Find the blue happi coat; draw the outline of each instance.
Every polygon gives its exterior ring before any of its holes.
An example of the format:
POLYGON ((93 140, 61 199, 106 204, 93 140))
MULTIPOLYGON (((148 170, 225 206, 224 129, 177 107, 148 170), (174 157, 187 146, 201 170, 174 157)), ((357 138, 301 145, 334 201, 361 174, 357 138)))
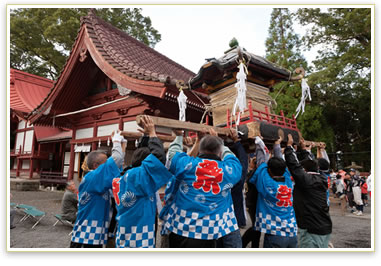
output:
POLYGON ((95 245, 100 245, 107 244, 108 234, 108 229, 112 215, 111 202, 112 193, 111 192, 113 178, 120 175, 120 170, 112 157, 109 157, 105 163, 85 175, 78 189, 79 193, 78 194, 78 209, 76 221, 74 226, 71 240, 72 242, 95 245))
POLYGON ((167 186, 165 194, 166 205, 159 217, 164 220, 163 233, 172 232, 179 235, 190 238, 210 240, 217 239, 234 231, 239 230, 234 212, 230 190, 241 178, 242 167, 238 159, 229 151, 223 156, 223 160, 194 157, 190 157, 186 153, 178 152, 173 156, 170 166, 170 171, 174 176, 167 186))
POLYGON ((143 160, 141 166, 133 168, 127 171, 123 177, 114 178, 113 183, 113 192, 117 210, 117 214, 116 218, 117 222, 116 247, 121 248, 155 248, 155 218, 156 212, 155 193, 161 186, 165 185, 172 176, 162 162, 151 153, 148 157, 143 160))
POLYGON ((297 232, 297 227, 293 205, 293 199, 292 195, 293 189, 293 185, 290 174, 287 169, 283 175, 285 179, 284 181, 277 182, 268 174, 268 167, 266 163, 262 163, 257 169, 249 182, 254 184, 257 188, 259 195, 258 195, 256 211, 256 220, 254 226, 256 231, 258 231, 269 234, 274 235, 290 237, 296 236, 297 232))

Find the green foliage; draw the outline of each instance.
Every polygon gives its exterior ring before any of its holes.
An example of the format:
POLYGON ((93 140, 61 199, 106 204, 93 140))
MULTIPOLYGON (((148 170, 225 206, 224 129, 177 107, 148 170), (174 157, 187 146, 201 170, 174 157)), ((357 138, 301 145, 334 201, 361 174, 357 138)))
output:
MULTIPOLYGON (((281 8, 277 8, 272 11, 269 32, 269 36, 266 41, 266 59, 278 65, 291 71, 301 66, 305 69, 308 69, 307 63, 301 52, 302 43, 300 38, 294 31, 292 25, 292 15, 288 9, 281 8)), ((323 129, 326 123, 322 114, 323 112, 322 107, 314 99, 314 95, 312 95, 312 102, 307 102, 304 114, 300 113, 297 119, 297 124, 304 138, 310 140, 323 141, 327 141, 331 135, 323 129)), ((291 118, 297 108, 301 98, 301 82, 282 82, 274 86, 274 92, 270 95, 278 102, 274 112, 279 113, 282 109, 286 116, 291 118)))
POLYGON ((371 10, 366 8, 334 8, 323 11, 319 9, 299 9, 296 14, 300 23, 311 27, 307 34, 303 39, 308 48, 320 45, 319 55, 313 63, 314 68, 309 78, 309 85, 323 108, 323 115, 334 133, 334 141, 336 149, 352 155, 344 159, 346 165, 353 161, 362 162, 367 170, 370 166, 371 134, 371 10), (357 155, 353 155, 354 153, 368 151, 370 152, 357 155))
MULTIPOLYGON (((52 79, 56 79, 62 68, 70 52, 78 32, 80 25, 80 17, 87 15, 89 9, 63 8, 22 8, 11 10, 10 17, 10 55, 11 67, 34 74, 47 77, 52 79)), ((161 39, 161 35, 152 27, 150 18, 141 15, 141 9, 106 8, 96 9, 96 14, 120 29, 127 32, 131 36, 152 47, 161 39)))

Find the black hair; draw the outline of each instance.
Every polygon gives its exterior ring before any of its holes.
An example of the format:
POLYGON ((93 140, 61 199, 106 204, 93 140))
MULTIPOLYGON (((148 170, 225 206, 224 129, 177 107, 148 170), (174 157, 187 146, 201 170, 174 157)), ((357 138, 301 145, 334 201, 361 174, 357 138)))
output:
POLYGON ((217 137, 218 136, 207 135, 201 139, 200 146, 199 151, 200 149, 200 153, 206 153, 218 155, 222 150, 224 144, 221 138, 217 137))
POLYGON ((268 166, 268 168, 273 176, 282 176, 284 173, 286 169, 286 162, 282 159, 277 157, 274 157, 270 158, 267 164, 268 166))
POLYGON ((140 166, 142 162, 150 153, 150 149, 147 147, 141 147, 137 149, 136 149, 133 154, 131 163, 132 167, 136 167, 140 166))
POLYGON ((318 170, 318 164, 317 160, 306 159, 300 162, 304 169, 308 172, 317 172, 318 170))
POLYGON ((318 161, 318 165, 320 170, 323 171, 327 171, 329 170, 329 166, 330 166, 328 161, 327 160, 323 158, 319 158, 318 161))
POLYGON ((90 152, 87 157, 87 165, 89 169, 94 169, 94 164, 100 164, 103 158, 100 156, 103 155, 107 156, 105 152, 103 151, 96 150, 91 152, 90 152))
POLYGON ((343 177, 339 174, 337 174, 336 177, 336 179, 341 179, 343 177))

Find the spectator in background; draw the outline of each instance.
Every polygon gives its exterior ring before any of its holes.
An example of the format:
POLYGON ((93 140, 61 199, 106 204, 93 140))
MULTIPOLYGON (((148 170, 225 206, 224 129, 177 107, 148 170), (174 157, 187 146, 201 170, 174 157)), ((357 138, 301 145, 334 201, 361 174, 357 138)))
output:
POLYGON ((363 202, 365 207, 368 206, 368 186, 366 182, 366 177, 364 176, 363 178, 362 176, 363 182, 361 186, 361 198, 363 202))
POLYGON ((348 204, 351 209, 351 213, 354 213, 355 211, 355 207, 353 191, 353 183, 351 177, 352 176, 348 173, 345 173, 344 180, 344 181, 346 185, 346 192, 347 200, 348 204))
POLYGON ((350 173, 352 184, 352 188, 355 206, 356 207, 356 211, 352 213, 358 216, 362 216, 363 214, 363 202, 361 198, 361 188, 363 181, 356 173, 356 170, 351 168, 350 173))
POLYGON ((337 174, 336 177, 336 196, 340 199, 341 211, 341 215, 343 216, 345 215, 347 203, 346 202, 346 197, 345 193, 346 189, 346 185, 344 181, 344 177, 339 174, 337 174))
POLYGON ((371 171, 369 171, 369 175, 366 182, 367 183, 367 187, 369 188, 367 188, 369 193, 369 197, 371 198, 372 184, 372 178, 371 171))
POLYGON ((62 200, 61 207, 61 215, 62 219, 69 221, 72 223, 74 223, 76 219, 78 207, 78 191, 73 180, 71 180, 67 182, 66 189, 62 200))

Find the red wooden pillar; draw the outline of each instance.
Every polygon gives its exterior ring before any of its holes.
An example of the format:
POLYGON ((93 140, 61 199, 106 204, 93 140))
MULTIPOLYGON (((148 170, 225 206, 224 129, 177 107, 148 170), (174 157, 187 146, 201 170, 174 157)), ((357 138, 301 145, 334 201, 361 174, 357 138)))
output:
POLYGON ((91 145, 91 151, 93 151, 97 150, 97 142, 92 142, 91 145))
POLYGON ((33 176, 33 169, 34 167, 33 162, 33 158, 30 159, 29 168, 29 178, 31 179, 33 176))
POLYGON ((75 159, 75 155, 74 148, 75 144, 72 143, 71 145, 70 154, 70 161, 68 173, 68 180, 72 180, 74 175, 74 169, 75 159))
POLYGON ((62 172, 63 175, 64 170, 64 166, 65 152, 65 148, 64 150, 65 145, 64 142, 60 142, 60 149, 59 154, 61 157, 61 167, 60 171, 62 172))
POLYGON ((34 167, 33 158, 35 155, 35 147, 37 143, 37 139, 35 133, 36 132, 33 132, 32 141, 31 157, 29 167, 29 178, 32 178, 33 177, 34 167))
POLYGON ((267 122, 271 122, 270 114, 267 106, 265 106, 265 110, 267 121, 267 122))
POLYGON ((17 164, 16 173, 16 177, 19 177, 20 175, 21 161, 21 160, 18 156, 17 159, 17 164))
POLYGON ((121 116, 119 119, 119 130, 122 131, 123 131, 123 119, 121 116))
MULTIPOLYGON (((97 137, 97 124, 95 121, 93 129, 93 138, 97 137)), ((91 145, 91 151, 93 151, 97 149, 97 142, 95 141, 91 143, 92 147, 91 145)))

